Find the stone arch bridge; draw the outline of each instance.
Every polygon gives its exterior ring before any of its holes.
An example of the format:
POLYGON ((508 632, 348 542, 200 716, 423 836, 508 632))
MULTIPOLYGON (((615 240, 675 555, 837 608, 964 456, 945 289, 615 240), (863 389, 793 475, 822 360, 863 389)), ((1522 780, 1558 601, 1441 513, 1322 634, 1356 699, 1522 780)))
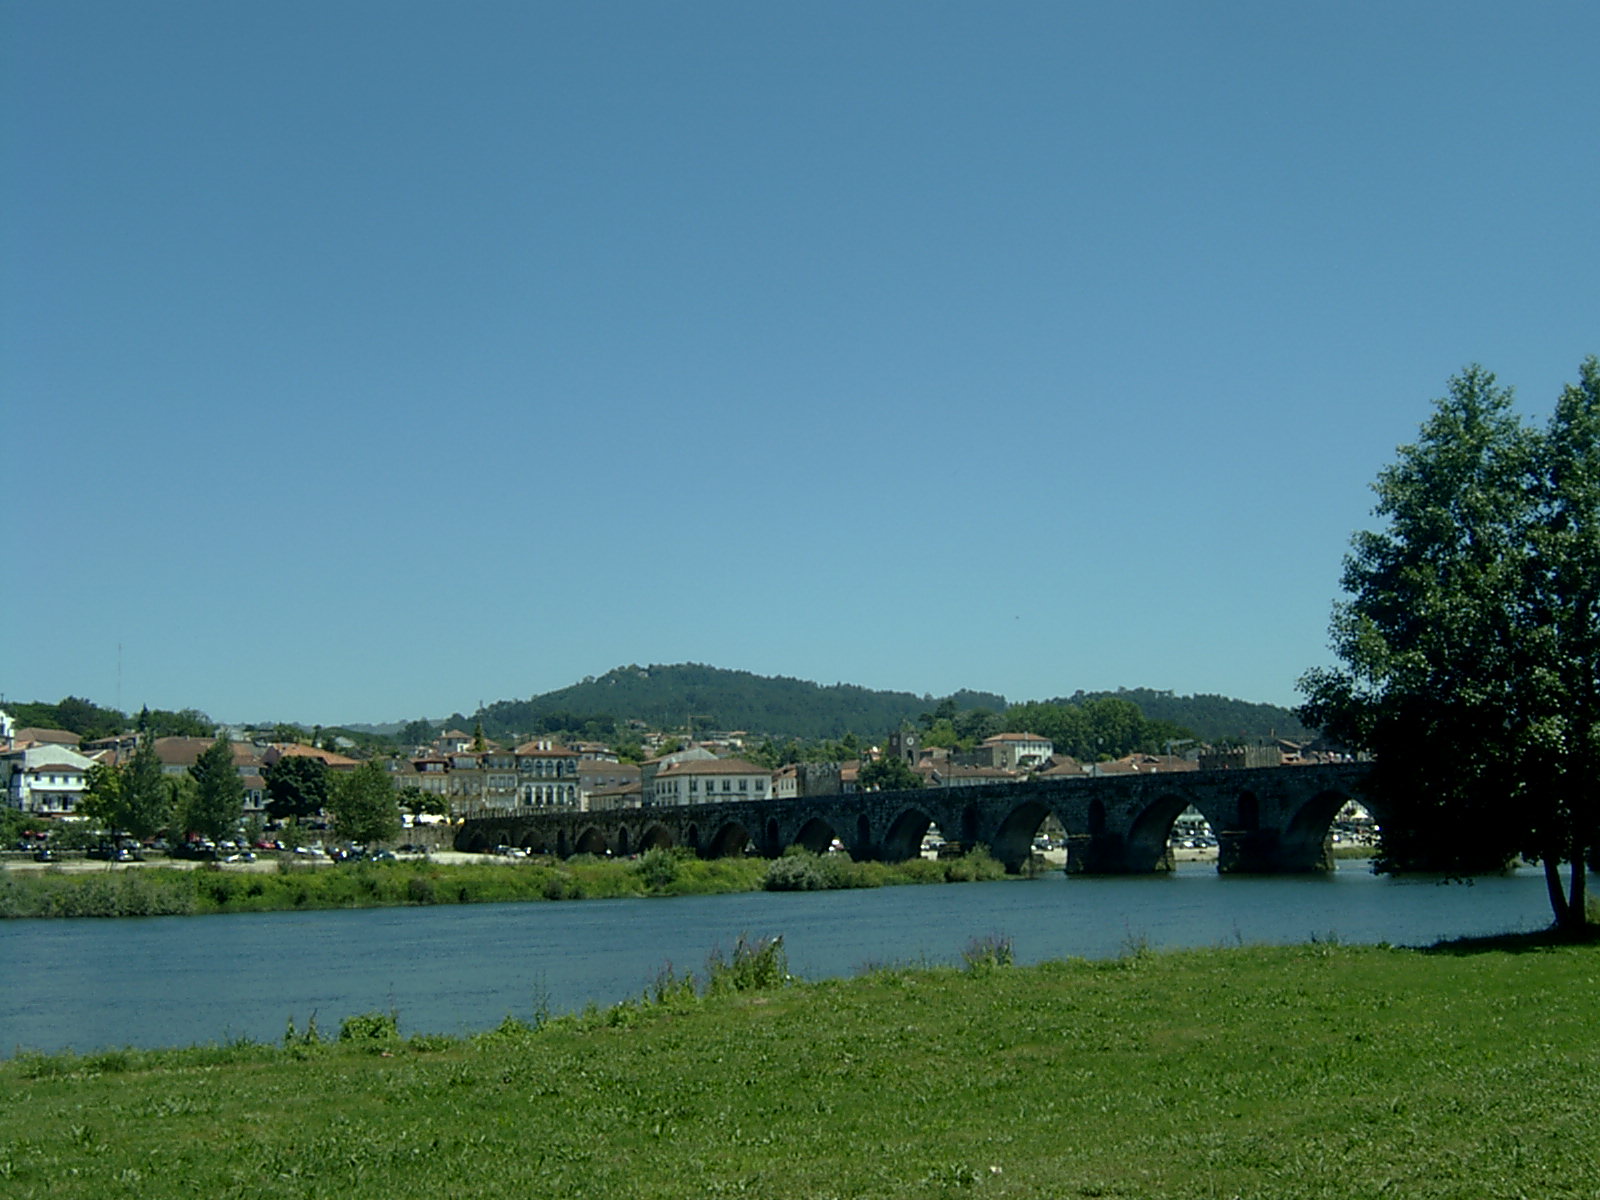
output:
POLYGON ((1176 819, 1190 804, 1204 815, 1219 840, 1219 872, 1298 873, 1331 870, 1331 823, 1366 771, 1360 763, 1073 778, 970 788, 872 792, 833 796, 599 811, 481 810, 465 819, 454 840, 459 851, 488 851, 503 845, 564 857, 581 853, 624 857, 658 847, 685 847, 706 858, 754 852, 772 858, 794 844, 822 853, 837 838, 854 859, 899 861, 917 856, 928 828, 936 824, 945 838, 970 846, 982 844, 1013 873, 1029 861, 1032 840, 1047 816, 1053 815, 1068 833, 1068 872, 1092 874, 1146 873, 1172 869, 1170 835, 1176 819))

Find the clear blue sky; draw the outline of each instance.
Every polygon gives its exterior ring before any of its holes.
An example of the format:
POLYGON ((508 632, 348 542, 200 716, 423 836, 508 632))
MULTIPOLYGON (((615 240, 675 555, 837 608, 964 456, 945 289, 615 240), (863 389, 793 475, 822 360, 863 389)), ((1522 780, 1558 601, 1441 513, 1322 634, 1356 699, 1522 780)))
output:
POLYGON ((1584 355, 1600 351, 1600 4, 1580 2, 1186 3, 640 3, 10 0, 0 10, 0 405, 4 406, 7 538, 0 687, 7 698, 202 708, 220 721, 385 722, 541 693, 621 664, 682 661, 921 693, 976 687, 1020 700, 1136 685, 1292 704, 1300 673, 1328 661, 1326 625, 1350 532, 1371 523, 1371 482, 1463 364, 1482 361, 1541 419, 1584 355))

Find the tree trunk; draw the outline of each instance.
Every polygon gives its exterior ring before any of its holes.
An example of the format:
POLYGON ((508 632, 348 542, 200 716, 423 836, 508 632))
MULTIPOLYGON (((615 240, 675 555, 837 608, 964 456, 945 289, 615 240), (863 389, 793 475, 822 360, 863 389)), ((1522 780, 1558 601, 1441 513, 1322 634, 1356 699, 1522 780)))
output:
POLYGON ((1570 927, 1574 930, 1587 929, 1586 878, 1587 866, 1585 853, 1582 848, 1575 847, 1569 865, 1570 873, 1570 888, 1567 915, 1570 927))
POLYGON ((1548 895, 1555 919, 1555 927, 1559 930, 1567 930, 1570 926, 1571 917, 1568 901, 1560 875, 1561 857, 1552 849, 1548 849, 1541 857, 1548 895))

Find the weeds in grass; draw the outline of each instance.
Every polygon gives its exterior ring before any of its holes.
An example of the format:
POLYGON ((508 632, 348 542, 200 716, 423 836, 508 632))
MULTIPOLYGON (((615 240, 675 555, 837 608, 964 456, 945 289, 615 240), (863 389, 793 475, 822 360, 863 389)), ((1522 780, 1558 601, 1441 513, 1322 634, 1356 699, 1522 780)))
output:
POLYGON ((708 995, 774 989, 789 982, 788 964, 781 934, 771 937, 754 937, 740 933, 730 955, 718 948, 713 950, 708 959, 708 995))
POLYGON ((323 1041, 316 1020, 316 1011, 313 1010, 303 1031, 297 1030, 292 1013, 288 1018, 283 1040, 284 1047, 309 1047, 318 1045, 323 1041))
POLYGON ((969 973, 982 974, 1001 968, 1013 966, 1014 952, 1012 939, 1006 935, 998 933, 989 933, 970 940, 961 952, 961 957, 969 973))
POLYGON ((658 971, 646 994, 648 1002, 669 1009, 683 1009, 698 999, 698 987, 696 979, 691 971, 679 975, 669 960, 658 971))
POLYGON ((1153 956, 1154 951, 1148 935, 1144 930, 1135 931, 1128 926, 1121 941, 1121 953, 1116 962, 1120 965, 1130 967, 1139 965, 1153 956))
POLYGON ((399 1039, 398 1015, 395 1011, 386 1012, 372 1011, 347 1017, 341 1023, 338 1038, 340 1042, 390 1042, 399 1039))

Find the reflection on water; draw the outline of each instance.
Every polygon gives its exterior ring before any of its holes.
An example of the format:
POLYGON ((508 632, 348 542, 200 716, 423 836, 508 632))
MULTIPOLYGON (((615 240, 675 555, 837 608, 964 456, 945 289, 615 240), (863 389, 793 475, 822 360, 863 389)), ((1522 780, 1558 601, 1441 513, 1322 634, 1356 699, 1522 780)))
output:
POLYGON ((997 932, 1012 938, 1019 963, 1071 956, 1113 957, 1136 945, 1164 948, 1336 938, 1349 942, 1427 943, 1444 937, 1537 929, 1550 920, 1541 875, 1533 870, 1462 885, 1377 877, 1350 861, 1332 876, 1219 878, 1210 864, 1184 864, 1169 877, 1071 878, 1056 872, 1036 880, 819 893, 756 893, 731 896, 110 920, 0 922, 0 1051, 176 1045, 241 1038, 276 1041, 291 1018, 301 1027, 313 1015, 330 1032, 344 1016, 376 1009, 398 1011, 403 1031, 472 1032, 546 1007, 558 1013, 639 995, 664 964, 701 973, 709 950, 729 947, 741 932, 784 935, 793 973, 806 978, 847 975, 882 962, 955 961, 968 940, 997 932))

